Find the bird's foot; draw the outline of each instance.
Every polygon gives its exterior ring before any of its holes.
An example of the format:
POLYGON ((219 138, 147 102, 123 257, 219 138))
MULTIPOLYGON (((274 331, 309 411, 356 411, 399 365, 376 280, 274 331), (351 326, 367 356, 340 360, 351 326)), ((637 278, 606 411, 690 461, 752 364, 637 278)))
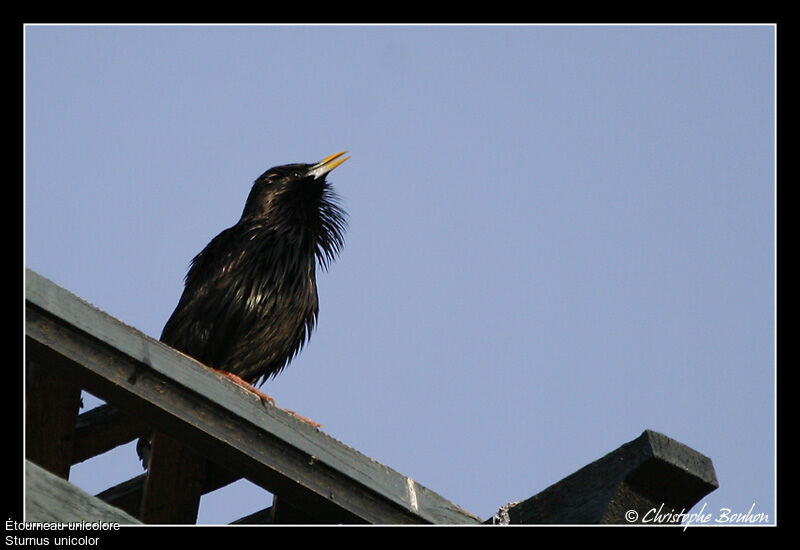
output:
POLYGON ((215 369, 212 370, 231 380, 237 384, 254 393, 264 402, 271 405, 275 405, 274 399, 270 396, 262 392, 256 388, 254 386, 237 375, 228 372, 215 369))
MULTIPOLYGON (((216 369, 212 369, 214 371, 231 380, 237 384, 254 393, 265 403, 276 407, 274 398, 262 392, 246 381, 237 375, 216 369)), ((311 426, 316 429, 320 429, 323 425, 305 417, 291 410, 280 407, 277 407, 311 426)))

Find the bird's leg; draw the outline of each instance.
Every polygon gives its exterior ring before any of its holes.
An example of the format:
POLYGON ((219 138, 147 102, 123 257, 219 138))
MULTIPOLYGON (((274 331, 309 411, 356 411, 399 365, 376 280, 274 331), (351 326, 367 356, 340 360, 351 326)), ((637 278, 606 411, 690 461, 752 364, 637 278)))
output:
MULTIPOLYGON (((274 399, 270 396, 262 392, 246 381, 237 375, 216 369, 212 369, 214 371, 231 380, 237 384, 254 393, 264 402, 271 405, 276 406, 274 399)), ((318 423, 299 414, 291 410, 280 407, 277 407, 317 429, 321 428, 322 424, 318 423)))

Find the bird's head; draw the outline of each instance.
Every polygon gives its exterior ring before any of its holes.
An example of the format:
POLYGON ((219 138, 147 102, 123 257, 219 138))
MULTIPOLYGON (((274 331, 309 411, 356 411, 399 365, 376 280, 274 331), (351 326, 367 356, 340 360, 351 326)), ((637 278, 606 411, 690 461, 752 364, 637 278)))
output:
POLYGON ((347 215, 337 205, 337 197, 326 180, 326 175, 349 158, 344 156, 347 152, 340 152, 312 164, 290 164, 273 167, 262 174, 253 184, 242 214, 242 221, 252 222, 286 234, 310 237, 316 246, 318 258, 325 264, 337 253, 342 244, 347 215))
POLYGON ((292 210, 298 209, 301 211, 316 207, 328 186, 326 180, 327 174, 351 157, 342 157, 347 152, 341 152, 325 158, 314 164, 290 164, 273 167, 262 174, 254 183, 242 214, 242 218, 267 218, 277 214, 276 209, 285 214, 292 210))

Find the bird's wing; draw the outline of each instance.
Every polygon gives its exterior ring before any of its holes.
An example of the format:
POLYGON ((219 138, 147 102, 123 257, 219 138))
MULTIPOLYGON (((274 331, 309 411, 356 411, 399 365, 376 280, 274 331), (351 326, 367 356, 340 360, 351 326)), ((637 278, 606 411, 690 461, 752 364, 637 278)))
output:
POLYGON ((248 261, 239 228, 235 226, 220 233, 194 258, 187 274, 184 291, 172 315, 165 325, 161 337, 162 341, 206 364, 214 367, 218 358, 225 357, 235 333, 245 320, 241 318, 244 312, 241 308, 231 307, 242 299, 236 292, 242 293, 233 282, 240 279, 234 275, 241 269, 242 263, 248 261))

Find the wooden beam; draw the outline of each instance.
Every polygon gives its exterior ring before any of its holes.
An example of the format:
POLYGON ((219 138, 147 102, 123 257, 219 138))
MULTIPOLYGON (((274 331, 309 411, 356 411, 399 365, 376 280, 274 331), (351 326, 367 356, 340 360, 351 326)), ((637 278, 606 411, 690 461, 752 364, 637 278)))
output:
POLYGON ((266 525, 273 524, 273 511, 271 507, 269 507, 253 513, 231 522, 232 525, 266 525))
POLYGON ((147 433, 147 427, 142 421, 116 408, 106 404, 101 405, 79 415, 75 427, 75 441, 73 449, 72 464, 78 463, 108 451, 116 447, 127 443, 147 433))
POLYGON ((26 457, 55 475, 68 480, 72 459, 76 420, 80 407, 80 387, 58 370, 50 367, 46 362, 37 362, 28 358, 26 366, 25 405, 26 418, 25 431, 26 457))
POLYGON ((146 479, 146 472, 140 475, 118 484, 103 491, 94 496, 108 504, 124 511, 134 517, 138 517, 140 513, 140 507, 142 499, 144 486, 146 479))
POLYGON ((680 522, 680 512, 686 513, 704 496, 719 487, 711 459, 660 433, 646 430, 641 436, 572 474, 529 499, 503 507, 488 523, 523 524, 626 524, 647 522, 648 512, 656 509, 680 522))
MULTIPOLYGON (((144 473, 140 475, 109 488, 96 495, 100 499, 107 503, 123 510, 136 517, 140 517, 140 505, 142 501, 147 474, 144 473)), ((201 491, 203 495, 209 493, 241 479, 240 476, 226 470, 213 463, 208 463, 201 491)))
POLYGON ((411 479, 337 441, 277 407, 265 404, 251 393, 186 356, 124 324, 28 269, 26 273, 26 342, 28 355, 52 365, 93 394, 192 448, 200 455, 233 471, 274 494, 279 494, 311 515, 343 523, 478 523, 482 520, 411 479))
POLYGON ((269 509, 271 513, 270 523, 275 524, 314 525, 324 524, 328 523, 322 518, 311 516, 302 509, 295 506, 286 499, 276 495, 273 499, 273 504, 269 509))
MULTIPOLYGON (((86 493, 77 487, 31 462, 25 461, 25 521, 30 522, 100 522, 124 524, 136 524, 140 522, 125 512, 115 508, 86 493)), ((36 536, 40 537, 48 533, 35 530, 36 536)))
POLYGON ((294 507, 284 499, 274 496, 272 506, 266 508, 236 520, 231 524, 258 525, 266 524, 297 525, 319 525, 328 523, 323 519, 308 515, 304 510, 294 507))
POLYGON ((139 519, 145 523, 154 524, 195 524, 206 473, 206 460, 192 451, 190 447, 186 446, 163 433, 158 432, 153 435, 151 456, 139 514, 139 519))

